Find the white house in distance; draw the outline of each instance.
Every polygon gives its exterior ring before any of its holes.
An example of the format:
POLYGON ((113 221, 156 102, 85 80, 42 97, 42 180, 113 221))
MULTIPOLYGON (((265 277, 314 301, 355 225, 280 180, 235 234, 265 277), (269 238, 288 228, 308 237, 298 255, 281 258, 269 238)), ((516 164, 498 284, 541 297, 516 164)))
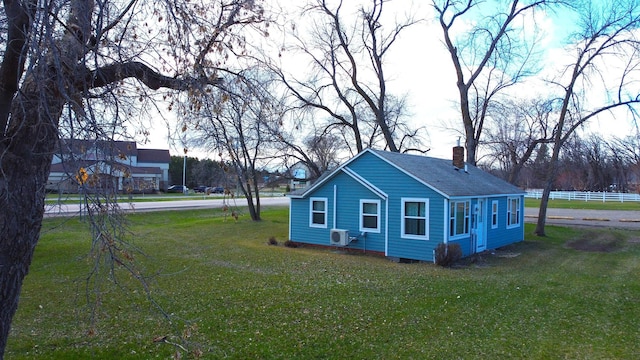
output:
POLYGON ((299 161, 291 166, 289 170, 291 178, 290 183, 290 187, 291 191, 302 189, 307 187, 311 178, 312 173, 310 169, 306 163, 299 161))
POLYGON ((61 139, 59 149, 53 158, 47 185, 48 191, 61 192, 79 192, 80 186, 78 174, 83 170, 88 174, 84 182, 87 189, 101 189, 124 193, 147 193, 167 188, 170 157, 169 150, 159 149, 138 149, 136 143, 131 141, 104 141, 69 139, 61 139))

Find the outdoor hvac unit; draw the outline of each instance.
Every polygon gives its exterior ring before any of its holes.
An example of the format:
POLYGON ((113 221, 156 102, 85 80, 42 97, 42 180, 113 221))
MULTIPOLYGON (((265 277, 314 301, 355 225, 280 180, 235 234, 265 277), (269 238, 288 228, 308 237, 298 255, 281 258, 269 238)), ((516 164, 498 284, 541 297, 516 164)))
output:
POLYGON ((331 245, 344 246, 348 245, 349 241, 348 230, 338 229, 331 229, 330 234, 330 241, 331 245))

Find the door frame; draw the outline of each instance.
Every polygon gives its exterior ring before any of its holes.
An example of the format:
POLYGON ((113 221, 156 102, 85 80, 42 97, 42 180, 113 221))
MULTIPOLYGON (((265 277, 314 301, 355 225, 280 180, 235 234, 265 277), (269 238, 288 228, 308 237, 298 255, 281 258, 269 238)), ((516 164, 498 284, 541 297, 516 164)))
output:
POLYGON ((478 198, 474 206, 473 211, 473 220, 472 222, 473 226, 472 230, 474 247, 474 252, 478 253, 486 250, 487 246, 487 241, 486 237, 487 233, 487 205, 488 201, 484 198, 478 198))

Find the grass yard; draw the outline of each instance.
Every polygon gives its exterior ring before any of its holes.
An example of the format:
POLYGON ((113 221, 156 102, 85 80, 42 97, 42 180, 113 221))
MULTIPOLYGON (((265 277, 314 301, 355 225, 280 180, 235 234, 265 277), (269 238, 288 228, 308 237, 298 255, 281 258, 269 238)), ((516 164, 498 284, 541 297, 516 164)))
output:
MULTIPOLYGON (((120 272, 117 282, 105 280, 95 327, 90 327, 90 312, 87 304, 86 279, 91 263, 86 257, 89 245, 86 225, 78 220, 46 219, 43 234, 25 284, 7 348, 6 359, 167 359, 180 353, 181 358, 232 359, 627 359, 640 358, 640 232, 577 230, 549 226, 546 239, 528 235, 525 242, 477 258, 451 270, 424 263, 404 264, 390 262, 384 258, 319 249, 284 247, 288 231, 288 209, 282 208, 265 209, 262 223, 252 223, 245 215, 237 222, 224 218, 220 210, 161 212, 129 215, 136 245, 147 255, 137 257, 151 283, 153 299, 169 314, 169 321, 145 298, 144 293, 126 273, 120 272), (278 246, 267 245, 270 236, 280 241, 278 246)), ((527 235, 534 229, 527 224, 527 235)))

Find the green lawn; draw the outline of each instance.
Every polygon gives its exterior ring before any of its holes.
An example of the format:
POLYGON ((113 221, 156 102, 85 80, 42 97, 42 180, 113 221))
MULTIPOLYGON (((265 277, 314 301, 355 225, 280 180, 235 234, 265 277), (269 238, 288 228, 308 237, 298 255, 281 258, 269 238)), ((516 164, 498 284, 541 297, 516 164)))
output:
MULTIPOLYGON (((528 235, 526 241, 451 270, 426 263, 400 264, 378 257, 323 249, 283 247, 287 236, 288 210, 283 208, 265 209, 262 223, 252 223, 245 214, 238 222, 224 218, 220 210, 161 212, 129 215, 135 244, 147 255, 136 257, 152 285, 152 296, 169 316, 167 321, 125 272, 120 272, 116 282, 105 280, 95 330, 90 330, 85 281, 91 262, 86 256, 89 245, 86 225, 78 220, 46 219, 43 234, 24 288, 7 349, 6 359, 132 359, 169 358, 179 351, 183 358, 282 359, 627 359, 640 357, 640 242, 640 232, 600 232, 549 227, 546 239, 528 235), (575 240, 593 245, 603 242, 613 246, 610 252, 577 251, 566 245, 575 240), (280 241, 278 246, 266 245, 271 236, 280 241)), ((527 224, 526 234, 534 229, 527 224)))

